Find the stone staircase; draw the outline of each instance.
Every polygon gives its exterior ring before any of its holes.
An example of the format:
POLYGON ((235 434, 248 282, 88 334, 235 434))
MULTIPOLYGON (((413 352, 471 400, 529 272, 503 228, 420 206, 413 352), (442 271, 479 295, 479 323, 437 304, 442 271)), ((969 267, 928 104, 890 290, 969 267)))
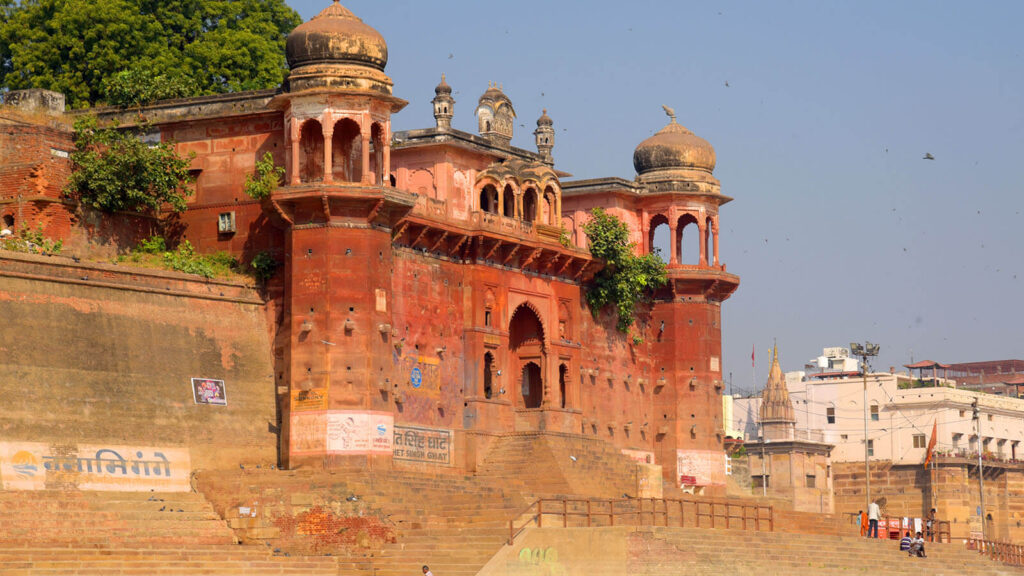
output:
POLYGON ((194 493, 46 491, 0 491, 0 575, 81 574, 245 574, 268 575, 301 573, 310 574, 337 574, 337 562, 329 558, 301 559, 275 556, 265 548, 238 547, 235 535, 202 496, 194 493))
POLYGON ((943 576, 1004 576, 1022 574, 1020 569, 999 565, 957 544, 927 545, 928 558, 912 558, 898 551, 898 542, 873 540, 851 537, 686 528, 607 527, 603 528, 533 528, 517 538, 515 545, 503 548, 480 572, 480 576, 537 576, 549 574, 586 574, 590 576, 678 576, 685 575, 738 576, 762 576, 766 574, 784 574, 788 576, 814 576, 841 574, 889 574, 897 576, 917 576, 924 574, 943 576))
MULTIPOLYGON (((683 551, 686 556, 674 567, 649 561, 639 562, 645 569, 636 573, 651 576, 674 576, 681 574, 763 575, 767 572, 797 576, 819 576, 823 574, 883 573, 895 576, 918 576, 922 574, 957 576, 970 576, 1022 574, 1020 569, 999 565, 958 544, 926 544, 927 558, 913 558, 899 551, 898 541, 865 539, 854 536, 838 536, 718 530, 672 529, 649 529, 648 544, 656 543, 663 550, 683 551)), ((659 554, 648 554, 648 559, 659 554)))
POLYGON ((473 576, 508 539, 508 519, 526 507, 527 501, 503 488, 500 482, 456 474, 409 470, 365 471, 356 469, 345 471, 251 471, 197 475, 200 488, 230 522, 240 506, 258 510, 256 518, 234 523, 241 541, 263 540, 268 548, 296 554, 331 554, 338 559, 341 574, 389 576, 417 574, 424 563, 445 576, 473 576), (357 519, 368 537, 338 538, 336 526, 346 526, 357 519), (304 521, 315 510, 323 521, 314 526, 304 521), (369 534, 371 526, 380 531, 376 537, 369 534))
POLYGON ((637 492, 637 472, 635 463, 610 444, 602 440, 583 436, 530 433, 518 433, 496 439, 477 473, 478 477, 518 488, 523 493, 533 497, 570 496, 604 498, 621 498, 625 495, 635 496, 637 492))

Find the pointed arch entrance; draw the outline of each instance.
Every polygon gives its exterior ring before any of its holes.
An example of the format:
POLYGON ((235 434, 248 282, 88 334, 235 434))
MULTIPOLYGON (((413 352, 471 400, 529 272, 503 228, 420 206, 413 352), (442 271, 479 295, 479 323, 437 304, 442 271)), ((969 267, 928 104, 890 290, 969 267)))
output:
POLYGON ((544 378, 547 371, 547 356, 544 344, 544 329, 540 316, 532 307, 524 303, 515 310, 509 322, 510 348, 514 364, 517 369, 514 373, 519 378, 516 403, 518 407, 530 409, 542 408, 544 404, 545 386, 544 378))

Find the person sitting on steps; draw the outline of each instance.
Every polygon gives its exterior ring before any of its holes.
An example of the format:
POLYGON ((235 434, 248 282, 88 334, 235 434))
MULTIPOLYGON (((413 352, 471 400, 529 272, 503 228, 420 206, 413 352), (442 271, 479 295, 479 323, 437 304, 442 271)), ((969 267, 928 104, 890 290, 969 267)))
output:
POLYGON ((922 534, 920 531, 916 533, 916 537, 912 541, 911 546, 908 552, 910 556, 926 557, 924 547, 925 542, 922 534))
POLYGON ((904 536, 900 541, 900 551, 904 551, 909 552, 912 544, 912 539, 909 531, 907 531, 904 536))

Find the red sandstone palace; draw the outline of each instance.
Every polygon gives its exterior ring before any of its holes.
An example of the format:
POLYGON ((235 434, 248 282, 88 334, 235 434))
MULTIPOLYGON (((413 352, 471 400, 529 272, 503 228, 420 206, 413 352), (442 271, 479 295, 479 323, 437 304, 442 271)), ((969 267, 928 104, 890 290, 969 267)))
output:
MULTIPOLYGON (((181 220, 185 236, 201 251, 226 250, 243 258, 270 249, 285 265, 267 291, 280 433, 280 464, 290 468, 435 461, 457 469, 475 471, 494 439, 512 432, 545 433, 603 439, 639 462, 660 465, 666 480, 724 493, 720 306, 739 285, 719 258, 719 208, 729 200, 714 177, 715 150, 674 120, 634 150, 635 178, 570 179, 553 165, 554 128, 546 112, 537 120, 535 152, 510 146, 516 112, 500 86, 491 85, 477 101, 478 135, 451 128, 456 102, 444 77, 434 91, 434 127, 394 132, 391 120, 407 103, 392 94, 392 81, 385 73, 388 47, 380 34, 336 2, 287 37, 288 80, 281 89, 160 102, 132 112, 105 108, 97 113, 125 124, 146 121, 154 138, 173 142, 181 153, 194 153, 195 194, 181 220), (630 334, 620 334, 605 314, 595 319, 585 303, 584 284, 600 265, 590 257, 582 227, 594 207, 601 207, 628 223, 638 251, 652 252, 656 227, 670 228, 669 283, 630 334), (251 201, 242 191, 244 180, 267 151, 287 172, 282 186, 265 202, 251 201), (699 254, 681 254, 683 232, 700 236, 699 254)), ((0 169, 0 214, 5 228, 43 227, 48 235, 84 244, 84 236, 132 237, 135 221, 88 222, 61 195, 72 134, 60 121, 5 121, 0 146, 6 157, 0 169)), ((62 100, 50 92, 10 94, 6 101, 30 106, 35 98, 62 100)))

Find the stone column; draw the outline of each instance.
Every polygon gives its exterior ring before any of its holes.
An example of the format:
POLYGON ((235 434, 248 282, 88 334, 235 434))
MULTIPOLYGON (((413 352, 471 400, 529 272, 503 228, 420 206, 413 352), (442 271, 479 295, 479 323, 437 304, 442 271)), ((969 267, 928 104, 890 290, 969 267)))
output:
POLYGON ((291 161, 291 167, 290 184, 293 186, 300 184, 300 142, 299 138, 300 132, 298 120, 293 117, 290 124, 291 161))
POLYGON ((361 143, 362 147, 361 151, 362 169, 362 183, 366 185, 373 185, 373 176, 370 172, 370 135, 368 130, 361 131, 361 143))
POLYGON ((328 127, 328 124, 324 124, 322 127, 324 143, 324 172, 322 181, 329 184, 333 182, 332 148, 333 132, 333 126, 328 127))
POLYGON ((719 230, 717 220, 716 218, 713 222, 712 230, 713 238, 713 266, 719 266, 719 230))
POLYGON ((670 222, 670 256, 669 265, 674 265, 678 263, 678 254, 680 242, 680 239, 677 234, 678 230, 678 224, 670 222))
POLYGON ((708 262, 707 253, 707 246, 706 225, 703 225, 698 222, 697 229, 698 227, 699 241, 699 257, 698 264, 706 266, 708 262))
POLYGON ((381 186, 390 186, 390 144, 391 140, 390 123, 390 119, 382 125, 381 145, 382 147, 382 166, 378 168, 381 172, 381 186))

